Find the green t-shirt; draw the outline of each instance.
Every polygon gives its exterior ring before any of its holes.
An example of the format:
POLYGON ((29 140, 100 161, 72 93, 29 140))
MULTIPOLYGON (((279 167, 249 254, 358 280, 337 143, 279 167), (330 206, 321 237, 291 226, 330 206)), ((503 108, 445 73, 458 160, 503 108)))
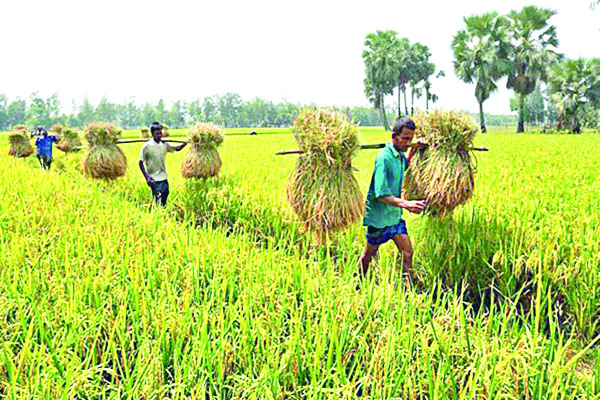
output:
POLYGON ((375 161, 375 165, 366 201, 366 208, 363 223, 364 226, 371 226, 375 228, 382 228, 395 225, 399 222, 402 216, 402 209, 398 207, 392 206, 377 200, 379 197, 391 195, 397 197, 401 197, 404 174, 407 166, 407 161, 404 155, 396 150, 390 142, 378 154, 375 161))

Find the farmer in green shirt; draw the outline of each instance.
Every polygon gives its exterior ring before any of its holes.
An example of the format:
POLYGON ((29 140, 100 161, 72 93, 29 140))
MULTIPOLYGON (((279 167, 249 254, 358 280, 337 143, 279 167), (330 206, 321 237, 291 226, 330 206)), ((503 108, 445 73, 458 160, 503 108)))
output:
POLYGON ((401 196, 404 174, 413 155, 416 147, 412 148, 407 159, 403 154, 408 148, 413 138, 416 127, 414 122, 408 116, 395 121, 392 136, 392 142, 387 144, 379 153, 375 161, 375 165, 366 201, 366 208, 363 225, 367 227, 366 237, 367 241, 361 260, 363 276, 367 273, 371 259, 375 256, 380 245, 390 240, 394 241, 403 258, 403 269, 405 274, 413 276, 412 263, 413 250, 402 214, 403 209, 416 213, 422 212, 425 207, 425 201, 421 200, 415 201, 404 200, 401 196))

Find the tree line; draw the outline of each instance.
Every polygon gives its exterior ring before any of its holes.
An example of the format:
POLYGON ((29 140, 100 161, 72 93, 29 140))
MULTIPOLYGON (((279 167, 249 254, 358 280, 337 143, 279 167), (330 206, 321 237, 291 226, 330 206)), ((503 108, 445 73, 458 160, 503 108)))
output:
MULTIPOLYGON (((304 108, 317 106, 296 104, 285 100, 275 103, 258 97, 245 102, 240 95, 233 93, 209 96, 192 101, 176 101, 168 106, 164 100, 160 100, 155 104, 146 103, 141 105, 136 104, 135 97, 120 103, 109 102, 104 96, 95 106, 86 97, 78 104, 73 102, 70 113, 62 113, 58 93, 44 99, 37 93, 32 93, 27 100, 19 98, 9 101, 6 95, 0 94, 0 130, 7 130, 18 124, 24 124, 30 128, 38 126, 49 127, 55 124, 73 127, 82 127, 93 121, 109 121, 127 129, 132 128, 147 127, 154 121, 159 121, 171 127, 185 127, 200 121, 214 123, 224 127, 272 127, 291 126, 299 111, 304 108)), ((356 123, 365 126, 380 125, 378 112, 369 107, 331 107, 344 113, 356 123)))

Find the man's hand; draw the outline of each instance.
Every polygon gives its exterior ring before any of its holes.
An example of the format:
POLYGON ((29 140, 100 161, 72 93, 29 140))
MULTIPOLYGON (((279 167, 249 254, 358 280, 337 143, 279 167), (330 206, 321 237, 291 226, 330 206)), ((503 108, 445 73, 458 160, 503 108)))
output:
POLYGON ((407 200, 399 199, 400 201, 398 206, 407 210, 410 212, 418 214, 420 213, 425 209, 426 205, 426 201, 424 200, 415 200, 411 201, 407 200))
POLYGON ((148 186, 153 187, 154 183, 154 179, 149 176, 146 177, 146 181, 148 185, 148 186))

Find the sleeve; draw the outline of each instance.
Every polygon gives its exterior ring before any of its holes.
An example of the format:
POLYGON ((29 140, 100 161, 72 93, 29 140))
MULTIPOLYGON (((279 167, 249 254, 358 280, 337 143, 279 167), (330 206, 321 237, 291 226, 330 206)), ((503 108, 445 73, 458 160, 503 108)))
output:
POLYGON ((377 159, 375 163, 374 173, 373 177, 374 181, 374 190, 375 198, 380 198, 380 197, 393 195, 393 194, 388 184, 387 175, 387 168, 385 160, 381 160, 377 159))
POLYGON ((53 142, 57 142, 59 141, 57 137, 55 136, 51 136, 52 143, 53 142))
POLYGON ((144 144, 141 149, 139 161, 140 161, 144 162, 145 160, 145 153, 146 145, 144 144))
POLYGON ((167 147, 167 152, 174 152, 176 151, 176 147, 173 146, 166 142, 165 143, 167 147))

